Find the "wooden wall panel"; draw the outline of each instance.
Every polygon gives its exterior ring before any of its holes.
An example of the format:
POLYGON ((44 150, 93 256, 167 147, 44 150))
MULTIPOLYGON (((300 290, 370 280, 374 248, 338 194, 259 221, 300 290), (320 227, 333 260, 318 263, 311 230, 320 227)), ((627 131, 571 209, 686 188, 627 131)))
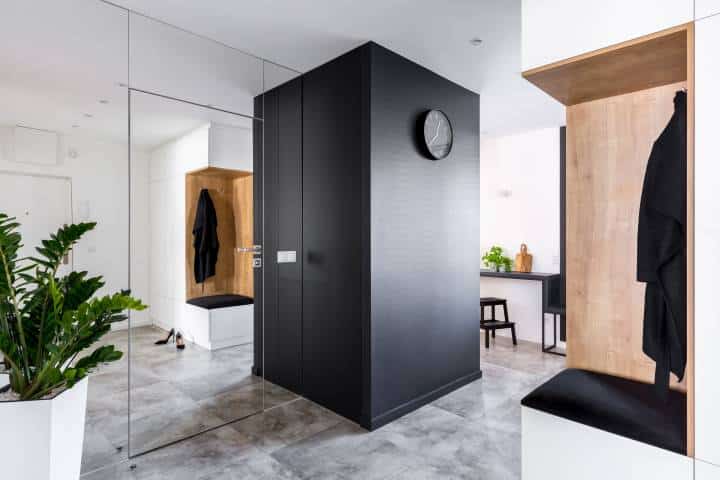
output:
POLYGON ((654 363, 642 353, 642 331, 644 296, 644 285, 636 281, 636 260, 638 213, 645 169, 652 145, 672 115, 674 92, 685 86, 683 82, 567 107, 567 164, 566 179, 567 205, 566 218, 568 367, 588 369, 648 382, 654 380, 654 363))
POLYGON ((252 271, 252 255, 236 253, 236 246, 252 246, 253 229, 252 175, 248 172, 209 167, 205 169, 186 174, 185 188, 186 206, 185 228, 186 244, 185 272, 186 292, 187 299, 213 295, 233 293, 252 297, 253 276, 252 271), (208 189, 215 208, 218 221, 217 233, 220 245, 215 276, 211 277, 201 284, 197 284, 194 279, 194 255, 192 230, 197 209, 197 204, 200 192, 204 188, 208 189))
MULTIPOLYGON (((235 236, 238 247, 249 248, 253 246, 253 176, 235 178, 232 182, 233 188, 233 209, 235 213, 235 236)), ((254 297, 254 273, 252 265, 253 257, 253 252, 240 252, 236 251, 234 257, 234 292, 248 297, 254 297)))
POLYGON ((557 100, 568 106, 688 80, 688 32, 692 25, 682 25, 662 31, 527 71, 523 72, 524 77, 557 100))

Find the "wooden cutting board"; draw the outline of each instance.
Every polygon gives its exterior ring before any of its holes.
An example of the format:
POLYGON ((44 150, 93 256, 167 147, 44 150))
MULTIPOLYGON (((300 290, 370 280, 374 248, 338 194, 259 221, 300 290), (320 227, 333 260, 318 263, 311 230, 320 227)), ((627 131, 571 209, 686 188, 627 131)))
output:
POLYGON ((520 253, 517 254, 515 258, 514 271, 528 273, 532 271, 532 262, 533 256, 527 252, 527 244, 521 244, 520 253))

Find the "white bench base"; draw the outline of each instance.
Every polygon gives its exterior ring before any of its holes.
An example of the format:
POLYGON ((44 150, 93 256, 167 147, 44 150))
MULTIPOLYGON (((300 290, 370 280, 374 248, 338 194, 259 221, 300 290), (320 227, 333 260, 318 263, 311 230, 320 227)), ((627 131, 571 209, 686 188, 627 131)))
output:
POLYGON ((641 479, 664 480, 693 480, 693 460, 689 457, 610 433, 553 415, 522 406, 522 480, 637 480, 641 479))

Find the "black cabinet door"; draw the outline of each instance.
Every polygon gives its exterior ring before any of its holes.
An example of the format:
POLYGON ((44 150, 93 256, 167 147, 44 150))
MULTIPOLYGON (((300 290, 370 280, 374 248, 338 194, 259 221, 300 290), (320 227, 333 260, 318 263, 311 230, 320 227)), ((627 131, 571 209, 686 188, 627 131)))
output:
POLYGON ((362 75, 365 58, 364 48, 345 55, 304 75, 303 82, 303 367, 303 390, 306 397, 348 418, 359 421, 362 402, 362 269, 363 243, 362 196, 364 168, 367 136, 363 124, 363 96, 362 75))
POLYGON ((264 375, 266 380, 298 393, 302 393, 301 371, 302 271, 301 253, 302 207, 301 179, 302 165, 302 126, 301 79, 298 78, 264 94, 264 150, 262 199, 264 222, 263 246, 265 259, 262 292, 264 315, 263 335, 264 375), (278 251, 295 251, 297 259, 296 263, 278 263, 278 251))

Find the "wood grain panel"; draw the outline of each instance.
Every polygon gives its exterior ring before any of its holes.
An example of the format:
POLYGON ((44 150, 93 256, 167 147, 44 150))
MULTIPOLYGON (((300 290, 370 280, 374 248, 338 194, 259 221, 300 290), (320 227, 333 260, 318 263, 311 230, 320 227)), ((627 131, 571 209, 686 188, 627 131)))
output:
POLYGON ((204 296, 233 293, 244 295, 248 292, 252 293, 251 255, 249 261, 250 274, 243 266, 243 262, 236 261, 236 247, 241 245, 237 242, 249 240, 248 244, 252 246, 252 173, 211 167, 206 169, 186 173, 185 184, 186 211, 185 222, 186 253, 185 266, 186 298, 190 299, 204 296), (203 187, 208 189, 215 208, 218 221, 217 233, 220 246, 216 268, 216 274, 201 284, 196 283, 194 277, 194 255, 192 230, 196 214, 199 195, 203 187), (244 182, 241 186, 249 186, 249 198, 235 186, 235 182, 244 182))
POLYGON ((694 24, 689 24, 687 32, 687 87, 688 91, 687 106, 687 229, 687 360, 686 374, 687 394, 687 455, 691 457, 695 455, 695 300, 695 288, 694 284, 695 276, 695 139, 695 33, 694 24))
MULTIPOLYGON (((567 108, 567 164, 566 179, 567 203, 566 218, 568 366, 603 372, 651 383, 654 377, 654 363, 642 353, 642 332, 644 297, 644 284, 636 282, 636 255, 639 206, 645 169, 652 145, 673 114, 673 95, 686 83, 678 83, 572 106, 567 108)), ((686 388, 673 380, 674 388, 686 388)))
MULTIPOLYGON (((244 176, 232 180, 233 190, 233 209, 235 213, 235 235, 238 247, 253 247, 253 176, 244 176)), ((252 252, 243 252, 235 251, 234 260, 234 292, 248 297, 254 297, 254 273, 252 265, 253 257, 252 252)))
POLYGON ((531 70, 522 73, 525 78, 565 105, 570 106, 585 102, 633 92, 687 80, 688 57, 687 32, 691 25, 680 26, 531 70))

